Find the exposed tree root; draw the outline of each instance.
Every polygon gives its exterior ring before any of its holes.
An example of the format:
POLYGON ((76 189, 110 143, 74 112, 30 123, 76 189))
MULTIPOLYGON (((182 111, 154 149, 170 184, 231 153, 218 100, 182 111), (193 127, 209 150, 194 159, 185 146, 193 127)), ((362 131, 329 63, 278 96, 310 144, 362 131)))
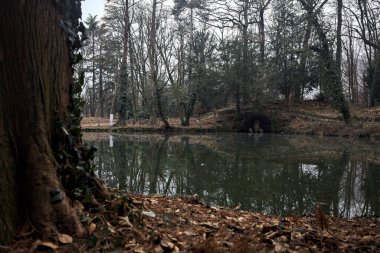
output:
MULTIPOLYGON (((59 233, 66 233, 71 235, 80 236, 86 235, 86 231, 80 221, 72 206, 70 201, 67 197, 61 183, 58 178, 57 171, 57 165, 51 153, 48 149, 41 153, 41 146, 34 144, 28 145, 24 187, 27 209, 27 217, 31 223, 42 237, 50 236, 59 233)), ((29 143, 33 143, 32 137, 29 143)), ((46 149, 49 145, 44 145, 46 149)))

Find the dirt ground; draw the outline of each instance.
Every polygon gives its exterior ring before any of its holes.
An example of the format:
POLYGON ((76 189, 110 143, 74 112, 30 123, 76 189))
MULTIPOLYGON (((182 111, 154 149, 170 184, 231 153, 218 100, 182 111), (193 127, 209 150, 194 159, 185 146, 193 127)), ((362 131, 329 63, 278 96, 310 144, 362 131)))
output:
POLYGON ((182 196, 172 197, 135 195, 113 190, 113 198, 103 203, 94 205, 86 209, 78 202, 75 206, 77 211, 88 230, 88 238, 73 238, 68 235, 60 235, 48 241, 32 240, 33 228, 26 226, 21 230, 12 248, 0 248, 0 252, 133 252, 137 253, 152 252, 302 252, 380 252, 380 219, 345 219, 326 216, 317 203, 314 216, 300 217, 293 216, 285 217, 276 217, 240 210, 238 206, 231 209, 214 206, 208 206, 201 202, 197 196, 182 196))

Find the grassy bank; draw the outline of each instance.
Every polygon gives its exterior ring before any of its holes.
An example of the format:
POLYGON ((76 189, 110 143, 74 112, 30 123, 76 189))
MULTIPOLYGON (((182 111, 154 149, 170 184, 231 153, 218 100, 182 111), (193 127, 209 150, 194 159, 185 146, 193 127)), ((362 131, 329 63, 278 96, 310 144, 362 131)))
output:
MULTIPOLYGON (((352 115, 352 120, 350 124, 346 124, 338 111, 327 103, 315 101, 304 101, 290 105, 283 101, 279 101, 266 104, 259 109, 252 107, 243 107, 241 115, 237 116, 233 107, 220 109, 204 115, 198 115, 192 118, 189 127, 182 127, 179 119, 169 119, 169 122, 172 127, 169 131, 183 133, 231 132, 258 132, 290 134, 298 134, 328 136, 335 136, 357 138, 380 139, 380 107, 372 108, 368 108, 353 106, 351 107, 352 115)), ((115 132, 166 132, 162 124, 158 119, 154 120, 128 120, 126 125, 122 127, 110 127, 108 119, 102 118, 83 118, 82 123, 83 131, 96 132, 110 131, 115 132)))

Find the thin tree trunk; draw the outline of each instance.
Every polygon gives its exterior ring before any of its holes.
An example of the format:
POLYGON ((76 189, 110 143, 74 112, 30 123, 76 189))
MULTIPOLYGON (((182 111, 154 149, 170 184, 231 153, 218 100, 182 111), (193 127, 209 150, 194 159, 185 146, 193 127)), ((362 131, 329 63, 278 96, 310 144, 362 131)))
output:
POLYGON ((151 82, 154 88, 154 93, 157 105, 157 108, 159 116, 162 121, 163 122, 166 129, 170 128, 169 122, 167 120, 164 114, 162 105, 161 96, 161 90, 158 83, 157 76, 157 68, 158 68, 157 64, 156 41, 156 16, 157 0, 153 0, 153 6, 151 20, 150 34, 149 49, 149 54, 150 72, 151 70, 150 76, 151 82))
POLYGON ((128 81, 129 83, 128 76, 128 49, 129 35, 130 37, 129 30, 130 25, 129 16, 129 0, 126 0, 124 4, 125 4, 124 9, 124 20, 123 43, 123 52, 122 61, 120 69, 120 76, 118 100, 118 122, 114 125, 121 126, 126 125, 127 115, 127 103, 128 81))
POLYGON ((342 76, 341 72, 342 56, 342 14, 343 4, 343 0, 337 0, 337 40, 336 59, 336 68, 339 74, 339 77, 341 80, 342 76))
POLYGON ((243 50, 242 54, 243 56, 242 77, 241 76, 242 83, 241 87, 237 87, 236 96, 236 103, 237 113, 239 116, 240 112, 240 98, 241 94, 240 90, 242 90, 243 100, 243 104, 247 106, 250 99, 249 75, 250 75, 249 71, 248 50, 249 52, 248 45, 249 47, 248 36, 248 30, 249 20, 248 12, 249 4, 248 0, 245 0, 244 5, 243 13, 244 23, 242 28, 243 46, 243 50))
MULTIPOLYGON (((378 49, 376 56, 376 63, 373 77, 371 99, 371 105, 374 106, 379 106, 380 104, 380 53, 378 49)), ((379 44, 380 46, 380 41, 379 44)))
POLYGON ((303 88, 305 84, 306 86, 307 81, 306 62, 308 57, 307 57, 309 49, 309 47, 308 46, 311 34, 311 30, 312 26, 310 22, 308 20, 305 33, 302 46, 302 52, 300 64, 300 73, 299 78, 300 78, 295 89, 295 100, 299 101, 300 100, 302 99, 303 93, 303 88))
POLYGON ((95 83, 96 79, 95 64, 95 31, 93 31, 92 34, 92 84, 91 107, 90 114, 91 112, 91 117, 95 117, 95 83))
MULTIPOLYGON (((322 48, 317 50, 324 64, 325 73, 328 80, 328 95, 332 102, 335 107, 341 112, 344 119, 347 123, 351 120, 351 115, 349 107, 343 93, 342 81, 339 69, 337 67, 336 61, 334 61, 332 53, 330 49, 329 43, 325 32, 321 26, 317 17, 313 11, 314 11, 312 6, 305 2, 305 0, 299 0, 302 5, 307 12, 313 25, 316 30, 318 37, 322 44, 322 48)), ((325 0, 324 4, 328 1, 325 0)))
POLYGON ((197 89, 196 84, 194 80, 195 79, 194 74, 194 65, 193 61, 194 45, 194 8, 192 5, 190 8, 190 43, 189 41, 190 46, 188 59, 188 89, 187 100, 183 104, 184 116, 181 120, 181 125, 184 126, 189 126, 190 124, 190 119, 193 113, 193 109, 196 101, 197 99, 197 89))
POLYGON ((100 55, 99 73, 99 103, 100 117, 104 118, 104 104, 103 87, 103 72, 102 49, 102 45, 100 45, 99 53, 100 55))

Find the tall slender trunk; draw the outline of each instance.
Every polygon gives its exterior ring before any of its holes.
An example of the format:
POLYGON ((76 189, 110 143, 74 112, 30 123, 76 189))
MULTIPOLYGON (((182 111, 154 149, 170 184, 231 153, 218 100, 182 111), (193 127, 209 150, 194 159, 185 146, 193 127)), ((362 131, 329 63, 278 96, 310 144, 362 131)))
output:
POLYGON ((337 39, 336 58, 336 68, 338 72, 340 80, 342 77, 341 69, 342 59, 342 14, 343 4, 343 0, 337 0, 337 39))
POLYGON ((118 101, 118 122, 115 124, 119 126, 123 126, 126 124, 127 116, 127 104, 128 96, 127 98, 129 80, 128 79, 128 49, 129 35, 130 37, 129 30, 130 23, 129 18, 129 0, 125 0, 123 13, 124 17, 123 45, 123 52, 122 61, 120 69, 120 73, 118 101))
POLYGON ((194 65, 193 61, 194 45, 194 7, 190 7, 190 46, 188 60, 189 58, 188 69, 188 89, 187 100, 183 104, 184 116, 181 120, 181 125, 184 126, 189 126, 190 122, 190 119, 193 113, 193 109, 197 99, 197 89, 194 74, 194 65))
POLYGON ((345 121, 349 123, 351 119, 350 109, 346 100, 344 96, 341 77, 340 72, 337 68, 336 60, 334 62, 333 54, 330 48, 329 42, 327 38, 326 34, 319 22, 318 18, 315 14, 312 6, 308 4, 305 0, 299 0, 299 1, 307 12, 312 23, 316 31, 318 37, 321 43, 322 48, 318 50, 322 61, 324 65, 324 69, 328 82, 328 89, 326 89, 328 97, 332 100, 333 105, 340 111, 345 121))
POLYGON ((240 100, 241 94, 240 90, 242 90, 243 100, 243 104, 246 105, 249 103, 250 97, 250 90, 249 83, 250 77, 249 68, 248 53, 249 51, 248 46, 249 48, 248 33, 249 17, 248 15, 249 1, 245 0, 244 4, 243 13, 244 22, 242 26, 243 48, 242 47, 243 67, 242 65, 241 87, 237 87, 236 90, 236 102, 237 114, 240 114, 240 100))
MULTIPOLYGON (((376 63, 374 71, 373 80, 372 82, 371 103, 372 106, 379 106, 380 104, 380 54, 379 50, 377 50, 376 57, 376 63)), ((380 40, 379 42, 379 47, 380 45, 380 40)))
POLYGON ((92 34, 92 87, 91 94, 92 92, 91 99, 91 109, 90 111, 91 117, 95 117, 95 86, 96 76, 95 57, 95 31, 93 31, 92 34))
POLYGON ((299 79, 296 85, 295 90, 294 98, 298 101, 302 99, 303 95, 303 88, 307 81, 306 63, 309 49, 309 40, 310 40, 312 24, 308 20, 305 33, 302 46, 302 53, 300 62, 299 73, 299 79))
POLYGON ((156 41, 156 16, 157 0, 153 0, 153 6, 151 20, 150 34, 149 47, 149 55, 150 71, 151 71, 150 75, 150 79, 152 84, 154 88, 154 93, 157 105, 157 108, 159 116, 162 121, 163 122, 166 129, 170 128, 169 122, 167 120, 164 114, 162 105, 161 96, 161 89, 159 86, 157 78, 157 68, 158 68, 157 64, 156 41))
MULTIPOLYGON (((104 104, 103 87, 103 69, 102 62, 101 63, 100 61, 99 72, 99 101, 100 117, 104 117, 104 104)), ((102 46, 101 44, 100 47, 99 51, 100 57, 101 62, 102 60, 102 46)))

